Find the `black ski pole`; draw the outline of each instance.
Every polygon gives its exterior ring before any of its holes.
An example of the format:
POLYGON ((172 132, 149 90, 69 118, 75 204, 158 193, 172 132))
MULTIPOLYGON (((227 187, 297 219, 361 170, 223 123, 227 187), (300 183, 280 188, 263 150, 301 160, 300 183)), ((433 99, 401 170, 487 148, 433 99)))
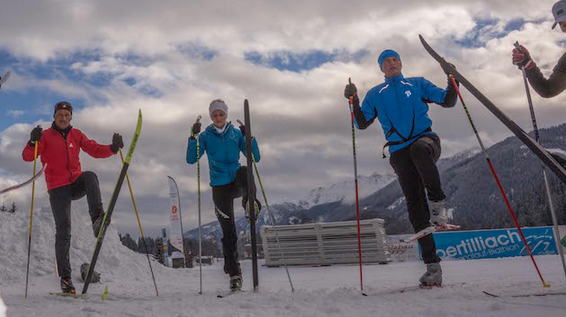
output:
MULTIPOLYGON (((355 186, 356 208, 357 222, 358 244, 359 259, 360 275, 360 283, 362 294, 367 295, 363 291, 363 280, 362 257, 361 239, 360 218, 359 207, 358 188, 357 165, 356 153, 355 138, 354 114, 353 97, 349 97, 349 106, 351 117, 352 140, 353 148, 353 154, 354 174, 355 186)), ((351 78, 349 78, 349 82, 351 85, 351 78)))
POLYGON ((488 164, 499 188, 514 222, 516 226, 524 244, 526 249, 528 252, 536 270, 541 280, 544 287, 550 287, 550 285, 545 282, 540 271, 520 226, 513 210, 509 202, 506 194, 500 182, 485 148, 477 130, 469 112, 462 97, 457 84, 453 76, 450 74, 449 76, 454 87, 461 101, 463 107, 466 113, 468 119, 471 125, 475 135, 480 145, 480 147, 486 158, 488 164))
MULTIPOLYGON (((195 136, 197 144, 196 148, 197 160, 197 175, 198 209, 198 223, 199 231, 198 229, 199 239, 199 282, 200 280, 199 287, 199 294, 202 294, 203 285, 202 266, 202 246, 201 211, 201 201, 200 178, 200 146, 198 136, 195 136)), ((197 118, 196 122, 199 123, 202 117, 200 114, 197 118)))
MULTIPOLYGON (((552 198, 552 196, 548 179, 545 166, 542 164, 542 171, 550 210, 553 222, 553 226, 556 246, 560 256, 564 272, 566 277, 566 263, 564 258, 564 254, 562 246, 560 242, 561 237, 558 225, 557 217, 552 198)), ((526 74, 525 66, 522 66, 521 69, 528 102, 533 126, 535 134, 535 141, 540 143, 540 137, 533 105, 529 87, 526 74)), ((514 45, 517 50, 521 51, 521 47, 517 40, 514 45)))

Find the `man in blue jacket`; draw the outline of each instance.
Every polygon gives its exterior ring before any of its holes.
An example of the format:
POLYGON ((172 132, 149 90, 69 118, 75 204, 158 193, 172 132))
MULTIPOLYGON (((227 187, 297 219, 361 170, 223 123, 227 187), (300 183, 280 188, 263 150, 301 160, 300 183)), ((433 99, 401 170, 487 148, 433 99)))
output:
MULTIPOLYGON (((224 272, 230 276, 230 287, 232 291, 240 290, 242 285, 241 269, 238 259, 237 240, 238 236, 235 224, 233 198, 242 197, 242 205, 246 212, 246 216, 249 220, 249 207, 247 203, 247 167, 239 164, 240 152, 246 154, 245 126, 241 126, 237 129, 227 120, 228 108, 224 101, 219 98, 210 102, 209 111, 213 124, 209 125, 203 133, 201 133, 201 123, 197 122, 193 125, 189 139, 186 157, 187 163, 192 164, 197 163, 197 134, 199 145, 199 159, 206 151, 208 158, 210 177, 215 213, 221 226, 223 233, 222 243, 225 263, 224 264, 224 272)), ((261 159, 256 139, 252 137, 252 153, 256 163, 261 159)), ((262 206, 256 198, 255 203, 255 209, 258 214, 262 206)), ((255 185, 252 180, 252 191, 255 197, 255 185)))
MULTIPOLYGON (((379 55, 378 62, 381 70, 385 75, 385 82, 368 90, 360 108, 356 86, 351 83, 346 86, 344 94, 347 99, 352 98, 355 123, 358 129, 366 129, 377 117, 381 124, 387 141, 383 148, 389 147, 391 165, 395 171, 406 199, 410 222, 416 232, 428 227, 431 223, 435 225, 445 225, 448 219, 439 174, 436 163, 441 153, 440 138, 431 130, 432 122, 428 115, 428 103, 433 102, 443 107, 453 107, 456 102, 457 94, 450 81, 446 90, 437 87, 422 77, 404 78, 401 72, 402 66, 400 55, 392 50, 385 50, 379 55), (430 203, 430 215, 426 196, 430 203)), ((427 267, 427 272, 418 280, 422 286, 442 285, 442 273, 433 236, 428 235, 418 240, 422 253, 423 260, 427 267)))

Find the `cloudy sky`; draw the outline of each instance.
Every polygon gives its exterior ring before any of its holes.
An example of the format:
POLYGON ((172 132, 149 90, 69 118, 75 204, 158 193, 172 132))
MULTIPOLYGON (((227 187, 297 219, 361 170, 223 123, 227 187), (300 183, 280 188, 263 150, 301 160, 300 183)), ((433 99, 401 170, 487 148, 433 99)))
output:
MULTIPOLYGON (((161 227, 168 227, 169 205, 167 175, 176 178, 181 192, 185 229, 197 227, 197 165, 188 165, 185 160, 188 132, 198 115, 202 115, 204 124, 209 125, 208 104, 212 99, 223 98, 229 106, 229 120, 243 119, 243 100, 249 99, 254 133, 260 145, 262 159, 258 166, 270 204, 297 200, 306 196, 311 189, 350 179, 353 175, 350 116, 343 90, 350 76, 361 96, 384 79, 376 63, 377 56, 384 49, 395 49, 400 53, 405 77, 424 76, 442 88, 447 84, 441 69, 421 46, 417 34, 422 34, 434 48, 457 66, 460 71, 524 129, 530 129, 530 120, 521 73, 511 62, 511 51, 515 40, 526 46, 547 76, 564 51, 566 36, 557 29, 551 30, 553 0, 508 0, 462 1, 458 0, 380 1, 293 0, 279 1, 255 0, 215 1, 0 0, 0 74, 11 69, 11 77, 0 90, 0 187, 6 187, 31 177, 33 165, 22 161, 21 152, 34 125, 51 126, 53 104, 65 99, 74 105, 73 125, 101 144, 109 144, 113 132, 121 132, 128 147, 136 122, 138 108, 145 115, 142 133, 129 173, 145 234, 156 237, 161 227)), ((478 146, 462 108, 444 109, 431 105, 430 115, 443 143, 443 157, 478 146)), ((381 160, 381 148, 385 141, 378 122, 357 136, 359 174, 392 173, 388 160, 381 160)), ((510 135, 504 126, 468 94, 462 91, 486 145, 490 145, 510 135)), ((120 156, 95 160, 82 153, 82 169, 95 171, 99 176, 106 206, 121 167, 120 156)), ((549 99, 534 97, 539 126, 544 128, 566 122, 564 95, 549 99)), ((125 185, 112 218, 120 232, 139 233, 128 191, 125 185)), ((214 221, 206 158, 201 167, 203 222, 214 221)), ((31 186, 0 197, 4 205, 15 201, 21 212, 29 212, 31 186)), ((36 207, 49 206, 45 183, 42 177, 37 184, 36 207)), ((87 212, 84 200, 74 203, 75 212, 87 212)))

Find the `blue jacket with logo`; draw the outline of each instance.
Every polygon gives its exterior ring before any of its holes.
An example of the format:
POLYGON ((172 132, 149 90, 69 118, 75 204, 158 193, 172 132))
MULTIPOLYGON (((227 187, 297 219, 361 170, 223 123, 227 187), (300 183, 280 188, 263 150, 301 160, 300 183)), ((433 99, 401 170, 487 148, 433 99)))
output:
MULTIPOLYGON (((361 107, 361 111, 368 126, 377 117, 381 124, 387 141, 392 143, 389 150, 392 153, 409 145, 423 135, 436 133, 431 131, 432 122, 427 113, 429 108, 426 102, 434 102, 446 107, 453 107, 455 103, 455 98, 452 104, 445 104, 445 98, 447 94, 447 90, 437 87, 423 77, 404 78, 401 73, 398 77, 385 78, 385 82, 369 90, 364 99, 361 107)), ((356 120, 356 126, 360 129, 366 128, 360 126, 356 120)))
MULTIPOLYGON (((206 152, 207 153, 210 173, 210 186, 217 186, 229 184, 235 180, 237 170, 242 166, 239 164, 240 152, 246 155, 246 141, 244 135, 229 122, 223 133, 218 133, 213 124, 209 125, 204 132, 199 135, 199 158, 206 152)), ((189 137, 186 158, 187 163, 192 164, 197 163, 197 140, 189 137)), ((252 138, 252 154, 256 162, 260 161, 260 154, 256 139, 252 138)))

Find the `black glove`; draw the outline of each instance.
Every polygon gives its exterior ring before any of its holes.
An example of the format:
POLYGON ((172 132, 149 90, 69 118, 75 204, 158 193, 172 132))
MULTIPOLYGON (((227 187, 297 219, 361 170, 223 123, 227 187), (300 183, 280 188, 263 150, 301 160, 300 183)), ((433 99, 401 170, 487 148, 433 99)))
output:
MULTIPOLYGON (((445 68, 443 68, 443 70, 447 76, 451 75, 451 73, 449 69, 445 68)), ((452 68, 456 69, 456 66, 454 64, 450 63, 448 63, 452 68)))
POLYGON ((112 145, 111 143, 110 148, 113 153, 117 153, 121 147, 122 149, 124 145, 121 134, 115 133, 113 135, 112 141, 112 145))
POLYGON ((195 138, 201 131, 201 126, 202 126, 200 122, 198 121, 193 124, 193 125, 191 129, 191 138, 195 138))
POLYGON ((344 95, 346 99, 350 99, 351 97, 355 97, 357 94, 357 90, 356 86, 352 83, 350 82, 349 84, 345 86, 344 95))
POLYGON ((246 130, 245 125, 240 125, 239 128, 243 136, 245 137, 246 133, 246 130))
POLYGON ((39 125, 33 129, 30 134, 30 138, 29 142, 28 142, 30 146, 34 147, 36 142, 40 140, 42 137, 42 129, 39 125))

